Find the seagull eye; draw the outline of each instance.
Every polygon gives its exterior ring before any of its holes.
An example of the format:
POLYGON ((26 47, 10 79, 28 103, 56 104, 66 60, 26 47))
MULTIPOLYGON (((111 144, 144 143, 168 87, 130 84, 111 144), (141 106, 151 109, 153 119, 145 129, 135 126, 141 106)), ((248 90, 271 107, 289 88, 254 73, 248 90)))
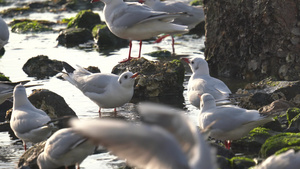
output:
POLYGON ((194 64, 194 61, 192 61, 191 64, 194 64))
POLYGON ((125 75, 124 78, 127 79, 128 77, 128 75, 125 75))

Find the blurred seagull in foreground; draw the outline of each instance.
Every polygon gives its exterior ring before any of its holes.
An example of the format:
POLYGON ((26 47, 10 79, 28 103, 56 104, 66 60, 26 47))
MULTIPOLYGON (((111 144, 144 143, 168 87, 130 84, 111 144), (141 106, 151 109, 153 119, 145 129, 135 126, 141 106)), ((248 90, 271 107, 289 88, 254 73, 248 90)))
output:
POLYGON ((85 96, 86 96, 99 106, 99 115, 101 118, 101 108, 114 108, 115 114, 116 117, 116 107, 119 107, 130 101, 134 93, 134 89, 135 77, 138 76, 138 73, 133 74, 132 72, 124 72, 119 76, 114 74, 96 73, 92 73, 79 66, 76 70, 66 62, 63 62, 63 66, 68 73, 63 75, 64 80, 65 79, 82 91, 85 96))
POLYGON ((207 144, 195 126, 183 115, 181 111, 155 104, 144 104, 140 104, 138 107, 144 123, 138 124, 133 124, 128 122, 117 120, 102 119, 89 121, 84 121, 74 120, 70 122, 74 130, 89 138, 95 142, 105 147, 114 154, 122 159, 126 159, 128 163, 139 168, 148 169, 160 168, 161 169, 217 169, 215 155, 214 153, 207 144))
POLYGON ((265 115, 261 114, 256 110, 249 110, 232 105, 217 106, 214 98, 211 94, 205 93, 200 96, 201 97, 200 106, 200 111, 198 115, 198 124, 200 129, 204 129, 213 122, 215 122, 210 128, 209 135, 214 138, 220 140, 229 140, 224 142, 226 148, 230 149, 230 141, 238 139, 245 136, 254 128, 264 124, 268 122, 273 121, 273 115, 265 115))
POLYGON ((253 169, 299 169, 300 167, 300 152, 299 150, 296 154, 295 151, 292 149, 289 150, 279 155, 275 155, 275 154, 269 157, 260 164, 259 165, 254 167, 253 169))
MULTIPOLYGON (((175 18, 173 22, 171 23, 188 26, 189 30, 193 29, 196 25, 204 21, 205 19, 204 11, 202 6, 191 6, 186 4, 182 2, 167 1, 163 2, 159 0, 139 0, 140 3, 143 3, 151 8, 156 11, 166 12, 170 13, 179 12, 183 12, 188 14, 189 15, 182 16, 175 18)), ((174 38, 171 34, 172 42, 172 46, 173 54, 175 54, 174 42, 174 38)), ((170 35, 165 35, 158 39, 157 42, 159 42, 163 39, 170 35)))
POLYGON ((50 118, 45 112, 33 106, 28 99, 25 89, 24 85, 19 84, 14 88, 13 97, 13 108, 10 121, 10 126, 13 131, 17 137, 21 139, 23 143, 25 151, 27 150, 26 143, 27 142, 37 143, 47 139, 51 134, 54 127, 50 118))
POLYGON ((229 89, 225 83, 218 79, 210 76, 209 71, 208 63, 203 59, 199 57, 196 57, 191 59, 185 58, 181 59, 188 63, 191 69, 193 74, 191 76, 188 83, 187 96, 190 103, 196 107, 199 108, 200 104, 200 98, 198 97, 199 93, 201 95, 205 93, 209 93, 210 94, 218 101, 218 100, 222 100, 222 102, 217 102, 217 104, 219 104, 230 103, 229 96, 231 93, 230 89, 229 89))
POLYGON ((92 2, 96 2, 101 1, 105 4, 103 11, 106 23, 111 32, 117 36, 124 39, 128 39, 130 41, 129 46, 129 53, 128 58, 121 62, 125 62, 131 59, 132 40, 140 40, 140 46, 138 59, 141 55, 142 40, 151 38, 163 33, 169 34, 178 33, 183 33, 188 32, 187 26, 180 25, 172 23, 171 22, 176 18, 187 14, 181 13, 171 13, 161 12, 155 11, 147 6, 136 2, 130 3, 123 2, 123 0, 92 0, 92 2))
POLYGON ((93 154, 95 147, 88 139, 78 134, 71 128, 65 128, 59 130, 52 135, 47 141, 45 145, 44 150, 37 158, 37 162, 40 169, 51 169, 60 167, 64 166, 66 169, 72 165, 77 164, 77 169, 80 169, 79 164, 89 155, 93 154))

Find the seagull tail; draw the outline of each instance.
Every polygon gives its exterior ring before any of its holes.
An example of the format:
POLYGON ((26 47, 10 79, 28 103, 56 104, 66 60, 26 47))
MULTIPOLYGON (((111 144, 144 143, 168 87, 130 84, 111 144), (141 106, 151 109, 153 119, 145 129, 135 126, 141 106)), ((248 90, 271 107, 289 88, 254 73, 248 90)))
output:
POLYGON ((62 64, 64 68, 67 72, 68 73, 73 73, 75 70, 72 66, 65 62, 62 62, 62 64))

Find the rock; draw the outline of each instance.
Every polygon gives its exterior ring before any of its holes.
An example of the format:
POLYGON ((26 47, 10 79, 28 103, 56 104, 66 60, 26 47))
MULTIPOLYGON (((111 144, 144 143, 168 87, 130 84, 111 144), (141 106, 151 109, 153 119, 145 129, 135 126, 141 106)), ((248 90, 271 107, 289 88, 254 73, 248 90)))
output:
POLYGON ((140 75, 136 78, 137 84, 134 93, 134 97, 140 98, 145 98, 161 96, 182 96, 183 91, 184 69, 183 65, 180 60, 166 61, 149 61, 144 58, 138 59, 133 59, 127 62, 118 64, 113 68, 112 73, 119 74, 127 70, 140 73, 140 75))
POLYGON ((203 0, 194 0, 190 2, 190 5, 194 6, 203 5, 203 0))
POLYGON ((172 55, 172 53, 170 51, 166 50, 158 50, 160 51, 155 51, 150 53, 146 53, 145 55, 149 55, 150 56, 159 58, 164 57, 171 57, 172 55))
POLYGON ((0 57, 1 59, 3 55, 4 57, 5 52, 5 48, 3 46, 0 50, 0 57))
POLYGON ((300 133, 282 133, 277 135, 276 135, 269 138, 266 141, 262 146, 260 152, 261 157, 266 158, 273 154, 277 151, 283 148, 286 148, 296 146, 300 146, 300 133))
POLYGON ((279 150, 274 154, 277 155, 278 155, 287 151, 291 149, 294 149, 296 153, 297 152, 300 150, 300 146, 293 146, 291 147, 283 148, 279 150))
POLYGON ((0 72, 0 81, 10 81, 9 78, 10 77, 7 77, 3 74, 0 72))
POLYGON ((84 68, 90 72, 95 73, 101 73, 100 69, 98 67, 92 66, 88 66, 90 67, 84 68))
MULTIPOLYGON (((29 167, 29 169, 39 169, 38 165, 37 164, 37 159, 38 155, 44 151, 44 148, 46 141, 45 141, 38 143, 33 146, 26 151, 25 152, 20 158, 18 163, 18 167, 21 168, 25 168, 29 167)), ((75 169, 75 166, 71 166, 67 168, 74 169, 75 169)), ((60 169, 65 169, 64 165, 63 167, 57 168, 60 169)))
POLYGON ((83 10, 90 9, 94 8, 95 5, 89 2, 91 1, 88 0, 57 0, 64 5, 61 6, 65 9, 74 10, 83 10))
POLYGON ((233 151, 227 149, 223 146, 219 145, 220 144, 210 142, 210 146, 214 148, 215 150, 216 148, 216 155, 224 157, 228 159, 229 159, 235 156, 233 152, 233 151))
POLYGON ((96 25, 93 29, 93 35, 95 38, 96 39, 99 51, 105 50, 107 49, 111 49, 115 50, 117 48, 127 47, 129 43, 128 40, 120 38, 113 34, 108 28, 106 24, 98 24, 100 25, 96 25))
POLYGON ((200 23, 195 26, 195 27, 188 31, 190 32, 187 34, 195 34, 199 36, 200 37, 204 36, 205 34, 205 21, 204 21, 200 23))
POLYGON ((232 169, 248 169, 250 167, 255 166, 255 163, 252 159, 244 157, 234 157, 230 159, 230 161, 232 165, 232 169))
POLYGON ((247 152, 247 154, 252 154, 257 155, 260 150, 261 147, 269 137, 270 137, 280 133, 278 132, 276 132, 266 128, 258 127, 250 131, 248 135, 240 139, 232 141, 232 150, 234 150, 236 152, 247 152))
POLYGON ((217 164, 220 169, 232 169, 229 159, 225 157, 218 155, 217 158, 217 164))
POLYGON ((7 100, 1 104, 0 105, 0 122, 4 122, 6 120, 5 118, 6 114, 6 110, 7 111, 12 108, 13 104, 13 102, 9 100, 7 100))
POLYGON ((251 80, 259 80, 271 76, 281 80, 298 80, 300 76, 300 68, 298 63, 300 59, 299 36, 299 29, 300 25, 297 15, 300 9, 298 0, 285 0, 287 1, 277 0, 229 1, 224 0, 204 0, 204 6, 206 17, 206 28, 205 55, 213 76, 223 76, 251 80))
POLYGON ((42 55, 38 55, 38 56, 31 58, 23 65, 23 71, 30 77, 35 77, 38 79, 42 79, 50 77, 55 75, 63 70, 63 67, 61 62, 56 60, 51 60, 46 56, 42 55))
POLYGON ((72 28, 85 28, 91 31, 94 27, 96 25, 101 23, 101 20, 99 14, 94 13, 90 10, 81 10, 68 24, 67 29, 72 28))
POLYGON ((84 28, 72 28, 68 29, 61 31, 57 39, 58 40, 58 44, 61 45, 68 47, 72 47, 77 46, 81 44, 85 43, 89 41, 93 41, 93 37, 91 32, 88 29, 84 28))
POLYGON ((19 22, 12 25, 11 31, 15 33, 27 33, 32 32, 36 33, 41 32, 50 31, 54 30, 52 28, 44 24, 43 23, 42 21, 32 20, 24 20, 23 22, 19 22))
POLYGON ((298 133, 300 130, 300 109, 298 108, 290 108, 287 112, 287 118, 289 125, 288 129, 289 128, 294 128, 298 129, 298 133))

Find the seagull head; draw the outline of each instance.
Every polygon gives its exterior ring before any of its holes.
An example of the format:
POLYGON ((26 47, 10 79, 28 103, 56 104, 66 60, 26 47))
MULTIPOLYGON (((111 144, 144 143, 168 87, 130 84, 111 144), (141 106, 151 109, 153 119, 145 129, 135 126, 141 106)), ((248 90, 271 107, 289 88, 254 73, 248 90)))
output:
POLYGON ((182 58, 182 60, 188 63, 193 73, 199 75, 209 75, 209 71, 208 64, 205 60, 199 57, 197 57, 190 59, 186 58, 182 58))

